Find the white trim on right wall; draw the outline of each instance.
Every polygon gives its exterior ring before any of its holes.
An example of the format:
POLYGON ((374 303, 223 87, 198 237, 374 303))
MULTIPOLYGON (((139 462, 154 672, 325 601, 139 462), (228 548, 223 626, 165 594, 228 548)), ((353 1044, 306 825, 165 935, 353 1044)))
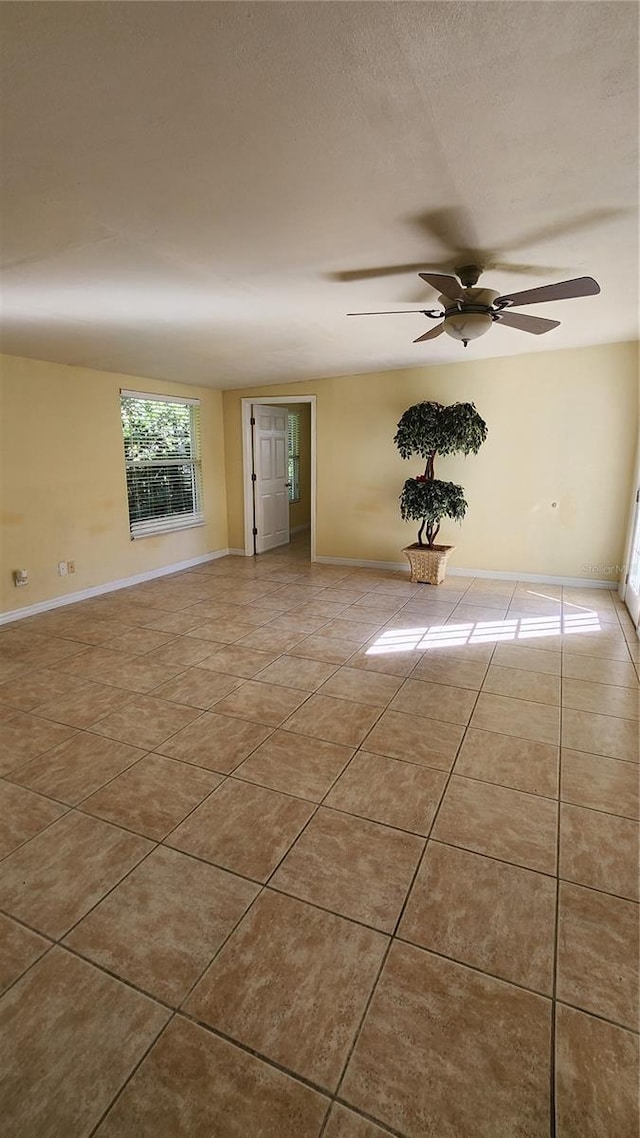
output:
MULTIPOLYGON (((494 571, 469 568, 447 568, 447 576, 466 576, 487 579, 511 581, 523 581, 528 583, 553 584, 575 587, 583 587, 614 590, 618 587, 617 582, 597 579, 546 575, 507 571, 494 571)), ((355 568, 367 568, 410 573, 408 564, 379 561, 372 561, 344 558, 317 556, 316 563, 347 566, 355 568)))
POLYGON ((626 545, 620 581, 618 591, 627 608, 628 613, 634 624, 638 636, 640 639, 640 611, 637 592, 633 592, 629 584, 635 539, 637 531, 636 527, 640 527, 640 439, 639 441, 634 470, 634 484, 632 489, 626 545))

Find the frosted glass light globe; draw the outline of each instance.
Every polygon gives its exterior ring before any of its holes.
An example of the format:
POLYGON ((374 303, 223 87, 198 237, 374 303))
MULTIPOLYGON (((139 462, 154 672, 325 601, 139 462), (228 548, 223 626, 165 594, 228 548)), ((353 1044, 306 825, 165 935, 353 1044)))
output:
POLYGON ((445 318, 444 323, 444 331, 451 337, 460 341, 474 340, 485 334, 490 328, 493 322, 491 316, 485 313, 473 313, 455 312, 445 318))

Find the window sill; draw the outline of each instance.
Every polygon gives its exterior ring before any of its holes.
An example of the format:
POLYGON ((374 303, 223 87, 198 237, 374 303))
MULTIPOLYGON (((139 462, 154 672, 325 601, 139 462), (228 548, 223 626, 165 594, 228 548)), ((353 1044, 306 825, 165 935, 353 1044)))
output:
POLYGON ((202 517, 192 518, 185 520, 168 520, 141 524, 140 528, 136 527, 131 529, 130 536, 132 541, 150 537, 173 533, 189 529, 201 527, 205 525, 205 519, 202 517))

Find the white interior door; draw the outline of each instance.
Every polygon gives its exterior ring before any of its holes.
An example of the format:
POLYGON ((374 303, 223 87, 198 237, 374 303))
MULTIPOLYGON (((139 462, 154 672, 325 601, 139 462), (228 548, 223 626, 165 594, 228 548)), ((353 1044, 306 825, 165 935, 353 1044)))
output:
POLYGON ((632 530, 632 537, 629 549, 629 555, 624 596, 625 603, 637 628, 640 618, 640 488, 636 495, 635 515, 632 530))
POLYGON ((289 509, 287 476, 288 418, 287 408, 278 406, 253 404, 253 430, 255 550, 259 553, 289 543, 289 509))

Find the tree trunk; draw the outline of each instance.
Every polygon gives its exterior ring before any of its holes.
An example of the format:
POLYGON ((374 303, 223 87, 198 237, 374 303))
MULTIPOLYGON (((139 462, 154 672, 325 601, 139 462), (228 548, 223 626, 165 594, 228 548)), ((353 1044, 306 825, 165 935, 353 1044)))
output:
MULTIPOLYGON (((423 546, 422 536, 424 531, 427 539, 427 547, 432 548, 440 527, 439 524, 434 528, 431 523, 427 523, 424 518, 418 534, 418 544, 423 546)), ((436 451, 428 453, 425 470, 425 474, 428 480, 434 480, 434 462, 436 451)))

